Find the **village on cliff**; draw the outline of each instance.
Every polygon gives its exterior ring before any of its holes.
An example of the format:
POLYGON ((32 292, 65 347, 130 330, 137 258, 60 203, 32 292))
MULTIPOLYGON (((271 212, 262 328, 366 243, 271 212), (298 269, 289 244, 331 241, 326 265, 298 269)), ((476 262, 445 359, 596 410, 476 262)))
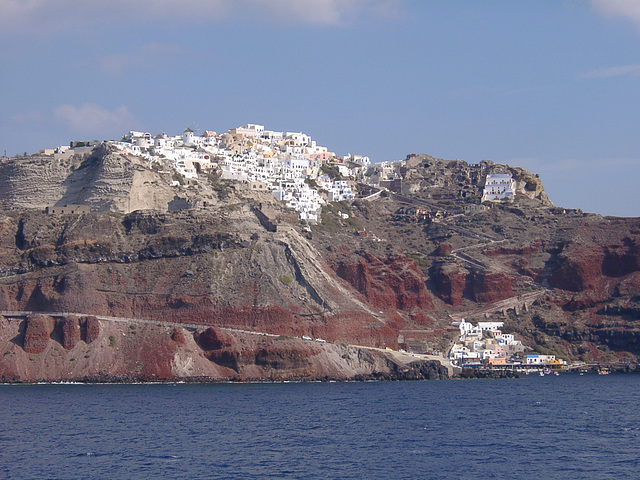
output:
MULTIPOLYGON (((174 171, 173 186, 178 186, 196 181, 199 175, 218 171, 221 179, 242 182, 251 190, 269 192, 288 207, 297 211, 299 220, 313 224, 319 221, 322 204, 356 199, 356 184, 365 184, 378 189, 373 195, 386 191, 404 194, 400 172, 405 161, 372 163, 369 157, 355 154, 340 156, 319 145, 307 134, 300 132, 281 132, 266 130, 263 125, 247 124, 220 134, 206 130, 199 136, 189 127, 181 135, 169 136, 163 133, 154 136, 145 132, 131 131, 120 140, 107 142, 124 154, 131 154, 144 158, 151 169, 174 171)), ((482 201, 511 200, 515 195, 515 182, 509 174, 486 174, 482 201)), ((95 143, 78 142, 69 146, 41 150, 42 154, 52 154, 58 159, 89 152, 95 143)))
MULTIPOLYGON (((252 191, 269 192, 288 207, 298 212, 298 218, 305 223, 318 223, 322 206, 328 203, 356 199, 356 184, 369 185, 374 193, 366 192, 372 196, 385 192, 404 193, 401 169, 407 161, 372 163, 368 156, 351 154, 340 156, 319 145, 307 134, 300 132, 279 132, 267 130, 262 125, 248 124, 218 134, 210 130, 198 135, 188 127, 181 135, 169 136, 163 133, 154 136, 145 132, 131 131, 120 140, 107 142, 123 154, 131 154, 145 159, 150 169, 173 172, 173 186, 177 187, 198 181, 199 175, 217 172, 222 180, 241 182, 252 191)), ((534 370, 546 368, 563 369, 567 363, 550 355, 524 354, 526 347, 512 335, 500 332, 503 322, 481 322, 474 326, 463 319, 452 324, 460 330, 460 335, 450 348, 447 357, 452 364, 461 367, 534 370)), ((486 173, 481 202, 512 201, 516 193, 516 181, 507 173, 486 173)), ((93 142, 73 144, 39 152, 61 158, 90 152, 94 146, 93 142)), ((475 205, 476 209, 486 209, 485 205, 475 205)))

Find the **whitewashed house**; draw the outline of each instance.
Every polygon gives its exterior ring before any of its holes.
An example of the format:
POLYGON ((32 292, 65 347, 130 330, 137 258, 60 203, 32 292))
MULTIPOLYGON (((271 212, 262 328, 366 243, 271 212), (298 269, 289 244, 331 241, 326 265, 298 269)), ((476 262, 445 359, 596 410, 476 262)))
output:
POLYGON ((555 355, 530 354, 525 356, 526 361, 526 365, 547 365, 552 362, 556 361, 555 355))
POLYGON ((500 328, 504 326, 504 322, 478 322, 478 328, 483 332, 498 332, 500 328))
POLYGON ((348 184, 348 181, 344 180, 337 180, 334 181, 326 187, 328 191, 328 201, 333 202, 348 200, 352 200, 356 197, 348 184))
POLYGON ((263 134, 264 130, 264 126, 255 124, 247 124, 242 126, 231 129, 228 132, 233 135, 241 135, 244 137, 255 138, 259 137, 263 134))
POLYGON ((516 187, 515 181, 510 174, 487 174, 482 197, 482 201, 499 201, 505 199, 511 200, 515 197, 516 187))

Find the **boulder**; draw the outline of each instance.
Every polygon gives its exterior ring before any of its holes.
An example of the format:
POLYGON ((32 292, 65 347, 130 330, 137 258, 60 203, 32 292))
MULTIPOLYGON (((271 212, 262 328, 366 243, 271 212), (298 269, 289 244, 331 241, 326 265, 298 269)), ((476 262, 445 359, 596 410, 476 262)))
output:
POLYGON ((182 330, 183 329, 175 328, 174 329, 171 336, 172 341, 173 341, 178 344, 183 345, 185 344, 186 340, 182 330))

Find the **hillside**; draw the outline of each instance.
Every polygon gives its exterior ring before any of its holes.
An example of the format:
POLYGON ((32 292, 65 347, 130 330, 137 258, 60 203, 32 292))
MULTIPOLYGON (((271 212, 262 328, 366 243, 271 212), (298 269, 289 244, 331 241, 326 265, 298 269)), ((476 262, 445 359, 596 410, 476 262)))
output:
MULTIPOLYGON (((635 369, 640 353, 640 219, 608 218, 554 207, 536 176, 522 169, 485 162, 473 166, 461 161, 442 161, 426 155, 412 155, 396 167, 403 189, 324 206, 318 225, 307 225, 268 193, 253 192, 243 183, 222 180, 214 174, 175 187, 174 176, 104 145, 87 154, 56 162, 49 155, 9 159, 0 162, 0 309, 8 314, 2 320, 0 376, 9 380, 101 379, 358 378, 377 375, 415 378, 447 376, 429 357, 407 357, 362 347, 409 349, 419 353, 445 352, 454 335, 451 320, 494 318, 505 322, 505 329, 541 352, 551 352, 566 359, 613 364, 635 369), (510 173, 517 183, 514 202, 499 202, 484 210, 478 206, 486 173, 510 173), (45 215, 45 207, 66 204, 90 205, 91 214, 45 215), (40 312, 44 314, 11 318, 8 312, 40 312), (328 343, 303 341, 302 336, 323 339, 328 343), (276 231, 265 227, 265 216, 277 226, 276 231), (53 317, 65 311, 79 315, 53 317)), ((372 192, 361 184, 362 196, 372 192)))

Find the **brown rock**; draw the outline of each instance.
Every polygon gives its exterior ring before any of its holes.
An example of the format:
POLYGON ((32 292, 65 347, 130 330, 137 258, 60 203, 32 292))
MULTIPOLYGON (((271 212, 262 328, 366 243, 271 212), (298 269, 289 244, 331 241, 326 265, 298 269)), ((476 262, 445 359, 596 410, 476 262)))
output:
POLYGON ((70 350, 74 348, 77 343, 81 340, 81 332, 79 322, 79 318, 76 316, 68 316, 62 320, 61 325, 61 343, 65 349, 70 350))
POLYGON ((295 349, 271 347, 272 348, 263 348, 258 350, 255 355, 255 364, 261 366, 277 370, 295 369, 306 368, 310 366, 309 355, 303 350, 299 349, 295 349))
POLYGON ((436 255, 439 256, 445 256, 450 255, 453 249, 452 245, 448 243, 441 243, 436 250, 436 255))
POLYGON ((435 274, 433 279, 435 288, 439 298, 453 306, 457 306, 462 302, 463 296, 466 286, 466 279, 469 272, 465 269, 455 264, 445 264, 436 268, 435 274))
POLYGON ((500 273, 495 273, 487 272, 482 274, 475 274, 473 277, 473 297, 474 301, 484 303, 491 303, 508 298, 514 295, 511 278, 504 274, 500 273))
POLYGON ((231 339, 218 330, 212 327, 209 327, 203 332, 197 335, 196 341, 200 347, 204 350, 216 350, 228 347, 232 345, 231 339))
POLYGON ((627 237, 623 239, 621 244, 608 245, 604 248, 605 256, 602 266, 603 273, 608 276, 615 277, 619 277, 640 270, 640 239, 627 237))
POLYGON ((38 354, 43 352, 46 348, 49 342, 51 333, 54 331, 55 323, 54 318, 40 314, 35 314, 28 317, 27 316, 23 344, 23 348, 25 352, 33 354, 38 354))
POLYGON ((414 260, 402 255, 390 255, 384 261, 369 253, 360 253, 356 261, 340 261, 335 269, 337 275, 348 282, 368 299, 377 308, 388 310, 410 310, 415 307, 429 309, 433 306, 429 292, 426 288, 424 275, 417 266, 414 260))
POLYGON ((87 317, 83 317, 81 333, 82 333, 82 338, 85 342, 85 343, 89 344, 98 339, 100 332, 100 323, 96 316, 88 316, 87 317))
POLYGON ((602 247, 595 245, 572 245, 561 253, 558 258, 559 267, 554 273, 552 277, 552 285, 557 288, 577 292, 593 289, 598 278, 602 276, 602 267, 605 256, 602 247))
POLYGON ((640 272, 634 272, 619 283, 617 290, 618 295, 627 296, 632 296, 640 292, 640 272))
POLYGON ((174 328, 173 333, 172 331, 171 339, 175 342, 181 345, 184 345, 186 341, 185 337, 181 329, 177 328, 174 328))

